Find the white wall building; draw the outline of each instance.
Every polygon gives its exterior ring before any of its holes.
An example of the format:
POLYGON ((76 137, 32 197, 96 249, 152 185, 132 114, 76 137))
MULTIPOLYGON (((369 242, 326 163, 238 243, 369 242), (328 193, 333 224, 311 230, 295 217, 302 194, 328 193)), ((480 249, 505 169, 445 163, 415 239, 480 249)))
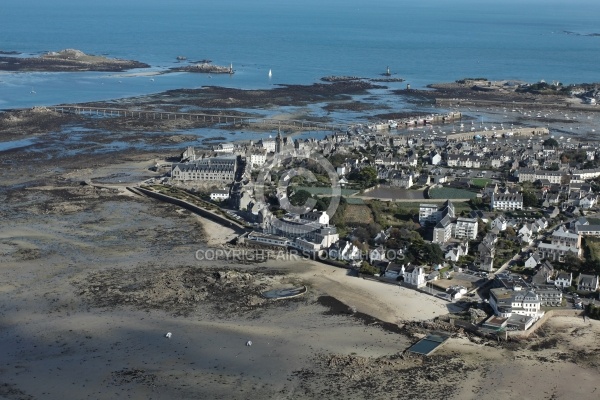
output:
POLYGON ((260 167, 264 165, 266 162, 266 154, 264 153, 251 153, 249 159, 249 163, 252 168, 260 167))
POLYGON ((557 287, 566 288, 571 286, 572 284, 572 273, 563 272, 559 272, 554 281, 554 283, 557 287))
POLYGON ((410 285, 414 286, 418 288, 425 286, 426 282, 425 278, 426 278, 423 267, 412 266, 405 269, 404 274, 404 282, 410 285))
POLYGON ((477 236, 478 230, 478 223, 477 219, 459 217, 456 222, 454 229, 454 237, 460 239, 475 240, 477 236))
POLYGON ((214 201, 221 201, 229 199, 229 190, 215 190, 210 193, 210 199, 214 201))
POLYGON ((518 314, 528 316, 536 319, 542 316, 544 312, 540 312, 541 302, 538 295, 534 291, 528 290, 515 290, 504 288, 496 288, 490 290, 490 294, 489 303, 497 316, 507 318, 514 314, 518 314))
POLYGON ((521 194, 501 193, 493 193, 491 197, 491 208, 494 210, 518 210, 523 209, 523 197, 521 194))

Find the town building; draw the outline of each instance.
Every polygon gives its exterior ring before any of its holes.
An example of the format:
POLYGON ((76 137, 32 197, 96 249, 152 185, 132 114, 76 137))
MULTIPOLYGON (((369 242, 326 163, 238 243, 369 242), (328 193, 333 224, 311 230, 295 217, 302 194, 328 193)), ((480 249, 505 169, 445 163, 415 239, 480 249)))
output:
POLYGON ((229 190, 215 190, 210 193, 210 199, 214 201, 221 201, 229 199, 229 190))
POLYGON ((432 242, 435 243, 442 244, 448 241, 452 236, 452 225, 453 227, 452 221, 448 215, 447 215, 436 224, 433 230, 433 235, 432 242))
POLYGON ((275 246, 280 246, 285 247, 290 245, 291 241, 287 238, 279 236, 267 234, 259 232, 253 231, 248 234, 247 240, 259 243, 266 245, 275 246))
POLYGON ((542 316, 544 312, 540 312, 541 301, 538 295, 532 290, 515 290, 504 288, 495 288, 490 290, 490 294, 489 303, 497 316, 504 317, 509 317, 514 314, 517 314, 527 316, 536 319, 542 316))
POLYGON ((519 182, 534 182, 540 180, 546 180, 550 183, 556 184, 560 184, 562 180, 565 172, 544 170, 539 170, 524 168, 518 171, 519 182))
POLYGON ((419 212, 419 223, 423 226, 430 224, 436 224, 442 220, 445 216, 449 216, 451 218, 455 218, 455 211, 453 203, 448 199, 441 207, 433 204, 421 204, 419 212))
POLYGON ((266 162, 266 153, 264 152, 256 152, 258 153, 253 152, 247 157, 249 161, 249 166, 252 168, 259 168, 263 166, 266 162))
POLYGON ((492 193, 491 197, 490 206, 492 210, 502 210, 506 211, 515 210, 519 210, 523 209, 523 197, 521 194, 505 193, 492 193))
POLYGON ((556 277, 554 281, 554 284, 558 287, 565 289, 571 286, 572 284, 572 274, 570 271, 569 273, 565 272, 559 272, 556 277))
POLYGON ((459 217, 456 221, 454 229, 454 237, 458 239, 475 240, 477 236, 478 232, 478 223, 477 219, 459 217))
POLYGON ((577 291, 597 291, 599 286, 599 279, 597 275, 580 274, 577 281, 577 291))
POLYGON ((202 158, 191 162, 173 164, 172 169, 171 176, 174 181, 189 182, 198 182, 214 184, 229 184, 234 182, 238 163, 237 156, 233 155, 220 155, 222 156, 202 158))
POLYGON ((424 272, 424 267, 410 266, 404 270, 404 282, 409 285, 419 288, 426 285, 426 276, 424 272))

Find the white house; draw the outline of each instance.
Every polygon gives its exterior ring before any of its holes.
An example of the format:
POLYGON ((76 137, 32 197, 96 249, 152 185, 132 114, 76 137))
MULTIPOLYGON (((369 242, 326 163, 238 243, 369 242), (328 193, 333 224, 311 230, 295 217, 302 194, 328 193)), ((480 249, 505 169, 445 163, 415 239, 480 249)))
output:
POLYGON ((571 286, 572 282, 572 273, 561 272, 559 273, 558 273, 554 281, 554 283, 557 287, 566 288, 571 286))
POLYGON ((597 197, 593 195, 587 195, 587 196, 579 200, 579 207, 583 209, 589 209, 595 206, 597 202, 597 197))
POLYGON ((469 255, 468 254, 468 242, 465 242, 465 243, 453 248, 449 249, 445 254, 445 259, 457 262, 461 256, 469 255))
POLYGON ((491 223, 491 228, 494 229, 494 228, 498 229, 499 232, 506 230, 507 226, 507 222, 504 216, 500 215, 498 218, 494 219, 491 223))
POLYGON ((525 268, 532 269, 536 267, 541 261, 541 260, 537 254, 532 254, 525 262, 525 268))
POLYGON ((522 245, 526 245, 528 246, 533 244, 534 240, 534 238, 532 234, 530 233, 526 233, 518 236, 519 241, 522 245))
POLYGON ((599 279, 597 275, 580 274, 577 281, 577 289, 580 291, 594 291, 598 290, 599 284, 599 279))
POLYGON ((403 265, 401 266, 397 264, 391 263, 389 263, 384 273, 384 277, 392 279, 396 279, 404 275, 404 267, 403 265))
POLYGON ((369 252, 369 260, 372 262, 381 261, 385 261, 386 259, 386 252, 384 247, 380 246, 380 247, 374 249, 369 252))
POLYGON ((426 282, 426 275, 423 267, 412 266, 405 269, 404 276, 404 282, 410 285, 414 286, 418 288, 425 286, 426 282))
POLYGON ((267 153, 271 152, 275 152, 276 146, 275 140, 261 140, 260 142, 259 140, 258 146, 263 149, 266 150, 267 153))
POLYGON ((354 245, 350 242, 346 242, 345 246, 344 247, 340 249, 340 251, 339 255, 342 260, 350 261, 355 260, 357 260, 361 258, 361 252, 359 248, 354 245))
POLYGON ((210 193, 210 199, 214 201, 221 201, 229 199, 229 190, 215 190, 210 193))
POLYGON ((451 300, 456 300, 461 299, 463 295, 467 293, 467 289, 462 286, 457 285, 453 286, 450 286, 450 287, 446 289, 446 291, 451 300))
POLYGON ((250 162, 250 167, 255 168, 263 166, 266 162, 266 155, 263 151, 263 153, 254 153, 250 154, 249 160, 250 162))

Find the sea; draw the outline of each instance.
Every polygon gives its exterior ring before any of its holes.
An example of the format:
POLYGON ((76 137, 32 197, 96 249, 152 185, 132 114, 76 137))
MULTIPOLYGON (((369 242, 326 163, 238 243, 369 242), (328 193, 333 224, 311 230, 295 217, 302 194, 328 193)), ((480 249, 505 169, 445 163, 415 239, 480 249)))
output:
POLYGON ((24 57, 73 47, 90 54, 143 61, 152 68, 118 73, 84 72, 76 73, 0 73, 0 109, 8 109, 139 96, 179 88, 197 88, 209 85, 251 89, 266 89, 283 84, 311 84, 330 74, 377 78, 389 67, 394 77, 402 78, 414 88, 421 88, 430 83, 452 81, 466 77, 572 83, 600 81, 600 35, 600 0, 420 0, 307 0, 297 1, 275 0, 114 0, 92 1, 70 0, 2 0, 0 7, 0 51, 20 51, 24 57), (233 66, 235 72, 232 76, 183 73, 162 73, 178 65, 177 56, 187 56, 185 63, 209 58, 216 65, 233 66))

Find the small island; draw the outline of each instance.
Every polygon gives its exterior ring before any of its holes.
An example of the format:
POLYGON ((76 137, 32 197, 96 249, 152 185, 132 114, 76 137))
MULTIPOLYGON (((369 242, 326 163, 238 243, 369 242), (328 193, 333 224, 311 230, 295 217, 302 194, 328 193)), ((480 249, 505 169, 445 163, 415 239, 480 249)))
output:
POLYGON ((0 58, 0 71, 41 72, 80 72, 87 71, 110 72, 119 72, 137 68, 150 68, 148 64, 132 60, 114 59, 102 56, 88 55, 79 50, 71 49, 66 49, 56 52, 49 52, 38 57, 25 58, 5 56, 0 58))
MULTIPOLYGON (((170 68, 170 71, 175 72, 186 72, 201 73, 224 74, 234 74, 233 65, 228 66, 230 67, 214 65, 209 62, 202 62, 195 64, 179 67, 170 68)), ((202 60, 205 61, 211 61, 209 60, 202 60)))

